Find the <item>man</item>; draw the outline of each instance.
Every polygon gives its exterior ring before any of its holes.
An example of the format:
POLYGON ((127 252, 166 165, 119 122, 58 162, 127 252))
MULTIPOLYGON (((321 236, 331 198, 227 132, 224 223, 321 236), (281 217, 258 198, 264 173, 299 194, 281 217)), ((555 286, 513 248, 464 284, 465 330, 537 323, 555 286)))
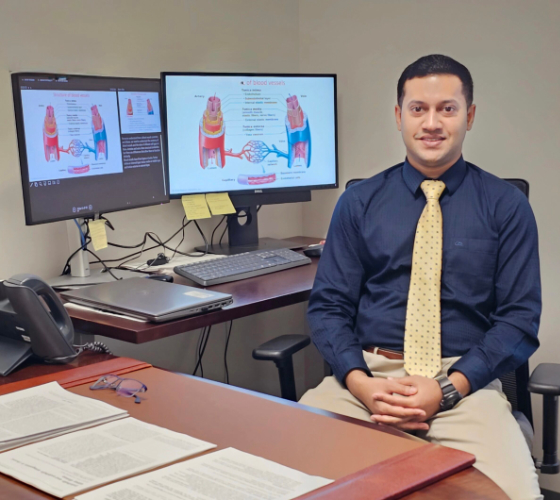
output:
POLYGON ((463 160, 462 145, 467 131, 472 128, 475 116, 472 78, 466 67, 445 55, 424 56, 406 68, 398 81, 395 117, 406 147, 406 161, 347 189, 335 209, 310 300, 308 316, 313 341, 335 374, 305 394, 302 403, 411 432, 429 441, 470 452, 478 458, 475 466, 492 479, 513 499, 542 499, 530 452, 497 379, 525 362, 538 346, 537 334, 541 309, 541 298, 536 223, 526 197, 514 186, 463 160))

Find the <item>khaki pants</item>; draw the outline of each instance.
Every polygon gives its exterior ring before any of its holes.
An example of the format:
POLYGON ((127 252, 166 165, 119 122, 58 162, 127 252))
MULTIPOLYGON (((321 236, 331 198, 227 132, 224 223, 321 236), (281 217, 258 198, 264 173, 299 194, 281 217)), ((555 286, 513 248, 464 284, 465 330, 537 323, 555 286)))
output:
MULTIPOLYGON (((511 499, 516 500, 542 499, 538 483, 538 479, 531 455, 519 426, 511 412, 511 406, 502 391, 500 380, 495 380, 487 386, 462 400, 451 410, 437 414, 428 421, 430 430, 417 432, 418 436, 428 441, 472 453, 476 458, 475 467, 485 474, 504 490, 511 499)), ((301 398, 300 403, 371 422, 370 411, 333 377, 326 377, 316 388, 310 390, 301 398)), ((403 360, 390 360, 381 355, 364 352, 364 358, 374 377, 406 377, 403 360)), ((459 358, 444 358, 442 372, 446 372, 459 358)))

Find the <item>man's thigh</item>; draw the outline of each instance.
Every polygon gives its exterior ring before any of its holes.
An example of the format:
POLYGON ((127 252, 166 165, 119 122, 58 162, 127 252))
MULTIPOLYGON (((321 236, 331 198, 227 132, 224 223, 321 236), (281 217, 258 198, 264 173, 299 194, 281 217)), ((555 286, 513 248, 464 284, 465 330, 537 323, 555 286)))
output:
POLYGON ((476 456, 476 462, 474 466, 484 473, 500 486, 513 500, 541 499, 538 483, 538 479, 529 449, 518 424, 511 412, 511 407, 502 391, 500 382, 497 380, 461 401, 451 410, 437 414, 429 421, 431 429, 416 433, 419 437, 435 443, 466 451, 476 456))

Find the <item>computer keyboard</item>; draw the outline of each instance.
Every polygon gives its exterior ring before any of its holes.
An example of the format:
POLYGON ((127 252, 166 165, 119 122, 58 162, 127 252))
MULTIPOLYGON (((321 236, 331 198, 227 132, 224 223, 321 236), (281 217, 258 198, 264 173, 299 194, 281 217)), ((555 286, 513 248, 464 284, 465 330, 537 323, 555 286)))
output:
POLYGON ((203 286, 210 286, 257 276, 295 267, 311 263, 311 259, 289 249, 280 249, 276 250, 259 250, 230 256, 223 258, 174 267, 174 273, 187 278, 203 286))

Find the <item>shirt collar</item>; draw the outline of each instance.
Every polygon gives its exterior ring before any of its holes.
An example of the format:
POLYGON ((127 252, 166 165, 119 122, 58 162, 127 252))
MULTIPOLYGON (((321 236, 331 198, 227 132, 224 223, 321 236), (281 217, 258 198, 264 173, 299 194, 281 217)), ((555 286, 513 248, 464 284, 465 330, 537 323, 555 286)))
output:
MULTIPOLYGON (((467 167, 462 155, 454 165, 453 165, 438 179, 444 182, 448 191, 452 195, 458 188, 462 182, 466 174, 467 167)), ((403 167, 403 178, 405 183, 413 194, 416 194, 422 182, 428 178, 410 164, 406 158, 403 167)))

